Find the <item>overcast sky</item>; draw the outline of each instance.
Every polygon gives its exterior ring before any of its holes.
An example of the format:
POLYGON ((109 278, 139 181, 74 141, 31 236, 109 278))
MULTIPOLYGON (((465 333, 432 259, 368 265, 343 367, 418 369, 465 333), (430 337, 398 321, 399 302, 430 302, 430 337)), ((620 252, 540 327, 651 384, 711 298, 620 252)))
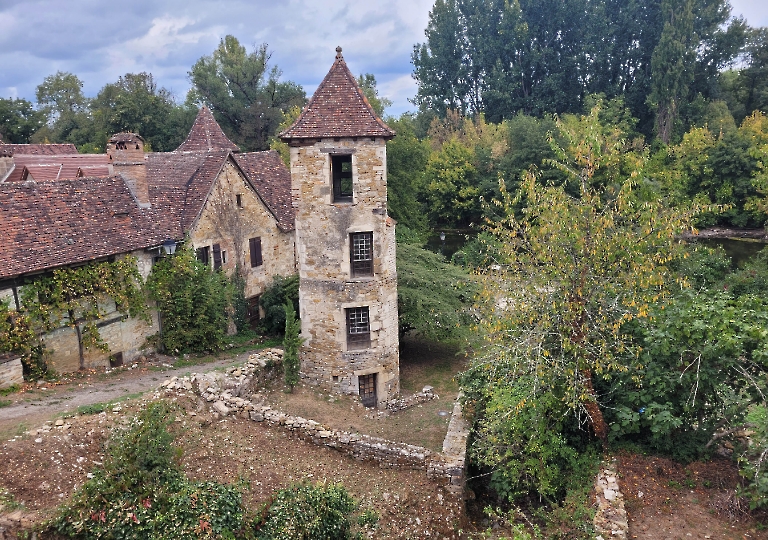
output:
MULTIPOLYGON (((373 73, 378 81, 380 92, 395 103, 387 112, 396 115, 414 108, 408 101, 415 93, 410 56, 415 43, 424 41, 424 32, 434 0, 349 1, 341 0, 120 0, 0 0, 0 97, 21 97, 34 101, 35 88, 45 77, 59 70, 75 73, 83 82, 85 95, 94 96, 100 88, 127 73, 152 72, 159 85, 171 90, 181 102, 189 88, 187 73, 197 59, 212 52, 225 35, 232 34, 250 51, 258 44, 267 43, 272 53, 271 63, 283 70, 283 79, 300 83, 310 95, 331 66, 337 45, 342 46, 345 59, 354 74, 373 73)), ((768 3, 763 0, 731 0, 734 15, 742 14, 751 26, 768 26, 768 3)))

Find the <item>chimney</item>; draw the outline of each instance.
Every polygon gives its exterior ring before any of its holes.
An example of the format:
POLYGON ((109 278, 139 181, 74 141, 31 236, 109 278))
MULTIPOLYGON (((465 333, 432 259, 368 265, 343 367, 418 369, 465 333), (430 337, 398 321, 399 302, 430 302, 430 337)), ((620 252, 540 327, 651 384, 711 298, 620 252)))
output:
POLYGON ((132 133, 119 133, 112 136, 107 143, 107 150, 113 170, 123 178, 141 208, 150 207, 146 169, 146 159, 144 151, 144 141, 139 135, 132 133))

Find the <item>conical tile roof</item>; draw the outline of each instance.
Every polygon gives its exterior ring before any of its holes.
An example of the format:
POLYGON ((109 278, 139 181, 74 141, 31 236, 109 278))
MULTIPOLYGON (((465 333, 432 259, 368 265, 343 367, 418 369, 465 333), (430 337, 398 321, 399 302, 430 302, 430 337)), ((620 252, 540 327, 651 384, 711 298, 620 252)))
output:
POLYGON ((280 138, 284 140, 314 138, 341 137, 378 137, 391 138, 396 134, 375 113, 346 64, 341 53, 341 48, 337 47, 336 60, 298 119, 290 128, 279 134, 280 138))
POLYGON ((194 151, 208 151, 229 150, 233 152, 239 152, 239 147, 226 136, 208 108, 204 106, 200 109, 187 138, 176 150, 181 152, 194 151))

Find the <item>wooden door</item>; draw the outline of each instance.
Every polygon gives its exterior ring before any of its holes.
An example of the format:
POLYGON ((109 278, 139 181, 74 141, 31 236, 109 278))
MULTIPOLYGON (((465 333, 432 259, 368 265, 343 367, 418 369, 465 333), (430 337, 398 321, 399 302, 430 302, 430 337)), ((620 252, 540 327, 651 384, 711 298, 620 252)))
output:
POLYGON ((376 374, 371 374, 367 375, 363 375, 359 376, 359 393, 362 403, 366 407, 376 407, 377 403, 376 386, 376 374))

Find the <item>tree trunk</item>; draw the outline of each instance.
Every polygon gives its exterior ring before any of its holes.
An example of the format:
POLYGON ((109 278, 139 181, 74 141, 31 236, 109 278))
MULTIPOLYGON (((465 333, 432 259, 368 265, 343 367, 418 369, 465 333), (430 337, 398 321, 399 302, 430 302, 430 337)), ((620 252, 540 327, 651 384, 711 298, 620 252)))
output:
POLYGON ((581 372, 585 378, 585 384, 591 398, 584 403, 585 408, 589 415, 591 425, 595 434, 601 441, 604 447, 607 445, 607 426, 601 410, 597 402, 597 397, 592 382, 592 373, 588 370, 581 372))

